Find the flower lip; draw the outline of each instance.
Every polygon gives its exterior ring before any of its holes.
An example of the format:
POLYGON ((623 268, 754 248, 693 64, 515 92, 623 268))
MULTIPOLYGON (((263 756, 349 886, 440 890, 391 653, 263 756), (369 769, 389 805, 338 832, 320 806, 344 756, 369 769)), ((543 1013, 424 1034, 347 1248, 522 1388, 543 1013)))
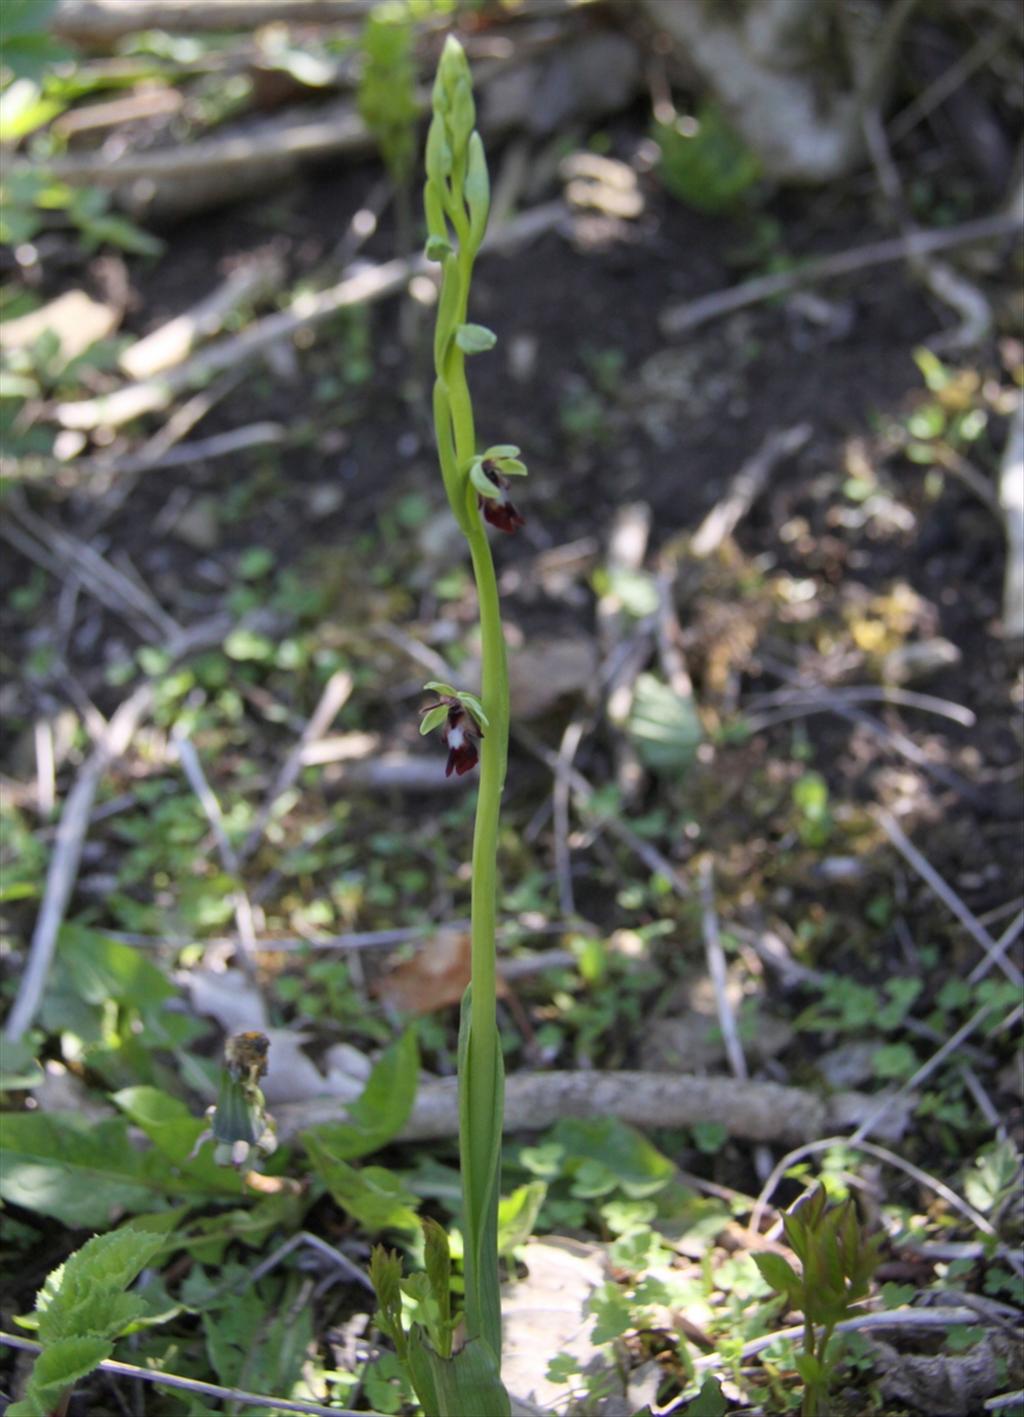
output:
POLYGON ((450 777, 453 771, 460 777, 471 770, 479 761, 478 742, 483 736, 482 731, 462 704, 457 701, 449 705, 447 720, 441 734, 449 750, 445 776, 450 777))
POLYGON ((478 495, 478 506, 487 522, 508 534, 514 533, 518 528, 525 525, 525 520, 516 508, 508 494, 510 485, 508 479, 502 475, 496 462, 485 458, 481 464, 481 469, 484 475, 498 490, 495 496, 478 495))
POLYGON ((437 701, 420 709, 421 715, 433 715, 439 710, 447 710, 442 725, 441 735, 449 751, 445 772, 447 778, 455 772, 459 777, 470 771, 479 761, 479 741, 484 737, 484 733, 474 714, 454 695, 439 692, 437 701))

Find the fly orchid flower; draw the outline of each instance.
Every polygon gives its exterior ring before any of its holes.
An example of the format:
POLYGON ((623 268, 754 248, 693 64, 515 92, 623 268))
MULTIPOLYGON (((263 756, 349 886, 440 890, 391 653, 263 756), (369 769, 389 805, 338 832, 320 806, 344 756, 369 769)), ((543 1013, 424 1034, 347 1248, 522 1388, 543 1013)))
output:
POLYGON ((526 465, 519 460, 519 449, 512 445, 498 445, 488 449, 471 463, 469 471, 470 480, 478 495, 478 506, 487 522, 510 535, 526 522, 509 497, 509 477, 526 475, 526 465))
POLYGON ((431 680, 425 687, 438 693, 438 702, 424 707, 419 731, 425 735, 442 724, 442 737, 449 750, 445 773, 448 778, 454 771, 459 777, 472 770, 479 760, 478 744, 484 736, 482 725, 488 722, 478 698, 470 693, 455 690, 450 684, 431 680))
POLYGON ((247 1163, 252 1152, 270 1156, 277 1146, 273 1120, 266 1111, 264 1098, 259 1082, 266 1072, 269 1041, 263 1033, 244 1032, 230 1036, 225 1044, 224 1063, 217 1103, 206 1110, 210 1126, 197 1139, 191 1155, 196 1155, 203 1142, 213 1139, 217 1144, 214 1153, 215 1164, 240 1168, 247 1163))

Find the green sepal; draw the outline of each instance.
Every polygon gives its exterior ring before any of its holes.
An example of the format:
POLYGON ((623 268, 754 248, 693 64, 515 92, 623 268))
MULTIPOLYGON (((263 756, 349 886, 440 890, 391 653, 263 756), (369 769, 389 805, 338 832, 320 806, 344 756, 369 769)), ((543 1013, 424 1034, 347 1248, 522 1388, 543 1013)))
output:
POLYGON ((492 460, 513 459, 518 458, 521 450, 517 445, 494 445, 484 450, 481 456, 485 459, 492 460))
POLYGON ((483 468, 483 460, 479 457, 471 462, 469 469, 469 479, 476 491, 483 497, 493 499, 501 497, 501 489, 492 481, 483 468))
POLYGON ((487 1096, 481 1096, 473 1073, 471 1045, 471 986, 463 995, 458 1046, 460 1153, 462 1162, 464 1213, 464 1262, 466 1325, 471 1338, 481 1337, 498 1364, 501 1347, 500 1289, 497 1254, 497 1221, 504 1096, 504 1066, 496 1029, 493 1038, 491 1085, 487 1096))
POLYGON ((457 692, 454 686, 444 681, 431 680, 426 682, 423 687, 425 691, 432 691, 450 697, 454 697, 457 692))
POLYGON ((501 459, 498 463, 498 468, 501 473, 506 476, 526 476, 528 471, 526 465, 521 460, 511 457, 501 459))
POLYGON ((447 706, 442 704, 427 711, 420 721, 419 730, 421 735, 426 736, 437 728, 446 718, 449 711, 447 706))
POLYGON ((489 727, 489 721, 479 698, 475 695, 467 691, 457 691, 456 697, 470 712, 480 725, 484 727, 489 727))
POLYGON ((497 342, 497 337, 494 332, 482 325, 473 323, 465 323, 458 326, 455 333, 455 342, 460 349, 468 355, 483 353, 493 349, 497 342))

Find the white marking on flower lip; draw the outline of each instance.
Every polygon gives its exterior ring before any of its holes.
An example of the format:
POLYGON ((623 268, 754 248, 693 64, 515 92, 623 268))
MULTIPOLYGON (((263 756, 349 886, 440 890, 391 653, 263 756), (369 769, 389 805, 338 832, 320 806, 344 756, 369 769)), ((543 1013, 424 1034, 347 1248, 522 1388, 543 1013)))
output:
POLYGON ((460 726, 449 729, 447 741, 450 749, 458 749, 463 746, 465 739, 465 729, 460 726))

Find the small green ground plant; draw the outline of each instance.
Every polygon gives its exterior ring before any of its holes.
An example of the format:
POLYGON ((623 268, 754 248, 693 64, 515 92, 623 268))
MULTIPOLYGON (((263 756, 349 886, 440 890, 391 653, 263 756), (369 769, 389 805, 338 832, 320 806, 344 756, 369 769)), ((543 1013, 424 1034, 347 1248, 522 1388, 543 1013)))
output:
POLYGON ((825 1188, 819 1185, 807 1198, 783 1217, 784 1236, 802 1264, 800 1275, 780 1254, 758 1253, 753 1257, 765 1281, 786 1300, 789 1308, 800 1311, 804 1321, 803 1347, 794 1361, 804 1384, 801 1417, 820 1417, 827 1412, 828 1394, 838 1362, 830 1347, 837 1325, 856 1313, 855 1305, 867 1296, 879 1260, 884 1234, 868 1238, 860 1230, 852 1197, 829 1209, 825 1188))

